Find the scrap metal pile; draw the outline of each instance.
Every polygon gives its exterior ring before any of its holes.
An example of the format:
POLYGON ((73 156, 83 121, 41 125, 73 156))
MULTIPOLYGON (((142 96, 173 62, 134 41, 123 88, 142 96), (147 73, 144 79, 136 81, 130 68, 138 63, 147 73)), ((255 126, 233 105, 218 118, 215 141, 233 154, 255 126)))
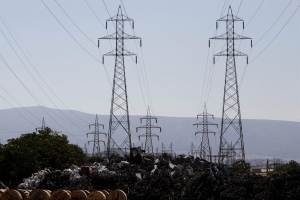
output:
POLYGON ((290 171, 282 174, 265 177, 253 174, 231 174, 228 168, 198 158, 179 156, 173 159, 168 159, 161 157, 157 158, 150 156, 145 156, 142 161, 138 164, 134 161, 120 157, 114 157, 110 161, 106 160, 102 163, 95 163, 85 172, 76 166, 72 166, 71 168, 63 171, 54 171, 44 170, 34 174, 19 185, 19 189, 39 189, 54 190, 61 189, 73 191, 74 190, 104 190, 111 191, 117 189, 123 190, 127 195, 128 199, 132 200, 139 199, 233 199, 300 199, 300 171, 290 171))

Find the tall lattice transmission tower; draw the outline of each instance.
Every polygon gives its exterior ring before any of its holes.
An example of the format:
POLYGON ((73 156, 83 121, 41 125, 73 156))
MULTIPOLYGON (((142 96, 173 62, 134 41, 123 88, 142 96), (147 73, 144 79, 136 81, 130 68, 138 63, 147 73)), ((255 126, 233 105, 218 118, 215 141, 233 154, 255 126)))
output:
MULTIPOLYGON (((248 62, 248 56, 245 54, 235 49, 235 40, 251 39, 251 38, 240 35, 235 32, 235 21, 242 21, 244 29, 244 21, 237 16, 233 15, 231 7, 229 5, 228 14, 218 19, 216 23, 216 27, 218 27, 218 22, 226 21, 226 33, 209 39, 226 40, 226 50, 220 52, 214 55, 214 64, 215 62, 215 56, 226 56, 227 58, 226 64, 225 81, 223 101, 222 117, 221 128, 220 140, 219 153, 219 163, 224 163, 231 164, 237 159, 241 159, 245 160, 244 144, 243 137, 242 125, 240 107, 239 95, 237 79, 236 64, 235 56, 247 56, 247 64, 248 62)), ((252 46, 252 39, 251 41, 251 48, 252 46)), ((210 40, 209 45, 210 47, 210 40)))
POLYGON ((157 137, 159 140, 159 136, 155 134, 153 134, 151 130, 159 128, 161 133, 161 127, 156 126, 152 125, 152 120, 156 120, 156 124, 157 123, 157 119, 156 117, 152 117, 150 113, 150 109, 148 105, 147 116, 140 118, 140 122, 142 123, 142 120, 146 120, 146 125, 135 128, 138 133, 138 129, 142 128, 146 129, 146 133, 138 136, 140 141, 140 137, 145 137, 145 144, 144 149, 146 154, 150 154, 152 155, 154 154, 153 151, 152 137, 157 137))
POLYGON ((45 130, 45 121, 43 116, 42 125, 41 127, 37 127, 36 130, 36 134, 38 130, 45 130))
POLYGON ((108 135, 107 148, 107 154, 108 158, 111 154, 120 154, 124 155, 128 153, 131 147, 131 136, 129 116, 127 90, 126 81, 124 60, 124 56, 131 56, 136 55, 125 49, 124 42, 125 39, 140 39, 140 45, 141 43, 141 38, 134 36, 129 35, 124 32, 124 22, 127 21, 132 24, 132 28, 134 28, 134 20, 121 13, 123 12, 120 5, 118 11, 116 15, 106 20, 106 29, 107 27, 107 22, 113 22, 115 27, 116 32, 112 34, 98 39, 98 47, 99 45, 99 39, 108 39, 116 41, 115 46, 117 48, 103 55, 103 63, 104 61, 104 56, 115 56, 115 62, 113 83, 112 90, 111 106, 110 115, 108 135), (116 139, 123 142, 117 143, 116 139))
POLYGON ((88 140, 88 145, 90 142, 94 143, 93 146, 93 151, 92 156, 101 157, 100 144, 101 141, 104 145, 105 147, 105 141, 101 140, 100 139, 99 135, 102 134, 104 134, 106 137, 106 133, 102 132, 99 131, 99 126, 103 126, 102 127, 104 130, 104 125, 103 125, 99 123, 98 122, 98 117, 96 114, 95 122, 94 124, 90 124, 89 127, 94 126, 95 128, 94 132, 87 133, 87 138, 89 134, 93 134, 94 135, 94 139, 89 141, 88 140))
POLYGON ((199 155, 200 157, 200 150, 199 149, 201 148, 197 149, 196 149, 194 144, 193 143, 192 141, 191 143, 191 149, 189 153, 188 151, 188 155, 190 155, 194 157, 197 157, 199 155))
POLYGON ((208 131, 208 126, 213 125, 217 126, 218 128, 218 124, 208 122, 208 118, 210 115, 213 119, 214 117, 214 115, 207 113, 207 107, 205 102, 203 113, 197 115, 197 120, 199 116, 202 116, 203 118, 202 122, 200 122, 192 125, 199 127, 197 126, 201 125, 203 129, 202 130, 195 133, 196 136, 199 133, 203 134, 202 135, 202 140, 200 146, 200 158, 202 158, 210 161, 211 163, 212 161, 212 156, 211 149, 209 141, 209 133, 214 133, 214 134, 216 133, 209 130, 208 131))

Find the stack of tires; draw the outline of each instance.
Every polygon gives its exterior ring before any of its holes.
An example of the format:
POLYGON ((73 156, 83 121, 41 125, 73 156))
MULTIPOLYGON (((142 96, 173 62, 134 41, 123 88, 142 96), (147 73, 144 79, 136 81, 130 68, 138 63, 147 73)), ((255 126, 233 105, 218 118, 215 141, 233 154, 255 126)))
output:
POLYGON ((0 200, 127 200, 127 195, 121 190, 116 190, 110 191, 110 193, 105 190, 97 191, 76 190, 71 192, 72 191, 64 190, 57 190, 53 191, 47 190, 0 190, 0 200))

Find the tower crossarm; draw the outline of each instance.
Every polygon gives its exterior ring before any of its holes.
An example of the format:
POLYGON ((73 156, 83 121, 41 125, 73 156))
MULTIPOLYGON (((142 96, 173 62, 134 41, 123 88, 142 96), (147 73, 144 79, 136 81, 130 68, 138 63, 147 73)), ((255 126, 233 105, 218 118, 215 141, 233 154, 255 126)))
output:
POLYGON ((218 53, 213 56, 213 62, 215 65, 215 56, 227 56, 225 57, 232 56, 246 56, 246 61, 248 65, 248 55, 239 51, 235 49, 233 50, 235 51, 229 52, 226 50, 224 50, 218 53))
POLYGON ((228 21, 240 21, 244 22, 244 20, 234 15, 233 15, 232 11, 231 6, 229 6, 229 10, 228 14, 218 19, 217 22, 223 21, 227 22, 228 21))
POLYGON ((102 55, 105 56, 133 56, 137 55, 129 51, 124 49, 124 52, 123 53, 119 53, 115 50, 113 50, 105 54, 102 55))
POLYGON ((197 115, 197 120, 199 116, 211 116, 214 120, 214 115, 207 113, 202 113, 197 115))
MULTIPOLYGON (((234 32, 232 36, 231 35, 232 39, 238 40, 247 39, 253 39, 242 35, 240 35, 234 32)), ((224 34, 210 38, 208 39, 211 40, 215 40, 213 39, 218 40, 226 40, 228 39, 228 35, 229 34, 225 33, 224 34)))
POLYGON ((104 125, 102 124, 97 123, 95 124, 90 124, 89 127, 90 130, 91 126, 102 126, 104 130, 104 125))
MULTIPOLYGON (((138 136, 138 137, 140 141, 140 137, 148 137, 147 133, 143 134, 138 136)), ((151 134, 150 137, 157 137, 159 141, 159 136, 156 134, 151 134)))
POLYGON ((228 50, 223 50, 225 51, 222 51, 214 55, 215 56, 248 56, 248 55, 237 50, 234 50, 233 54, 230 54, 226 51, 228 50))
POLYGON ((122 14, 121 6, 120 8, 119 6, 118 14, 106 20, 106 22, 111 21, 129 21, 133 23, 134 23, 134 20, 130 18, 125 15, 122 14))
MULTIPOLYGON (((115 36, 117 35, 116 32, 111 34, 110 35, 99 38, 98 37, 99 40, 104 39, 111 39, 115 40, 116 39, 120 39, 115 36)), ((133 36, 128 34, 124 32, 124 37, 121 39, 125 39, 123 40, 128 39, 140 39, 141 41, 141 38, 139 37, 133 36)))
POLYGON ((213 133, 215 136, 215 132, 207 130, 208 131, 201 131, 195 132, 195 135, 199 134, 200 132, 200 134, 209 133, 213 133))
POLYGON ((157 124, 157 118, 156 117, 146 116, 141 118, 140 117, 140 122, 141 124, 143 119, 146 120, 151 119, 149 120, 155 119, 157 124))
POLYGON ((147 128, 145 129, 149 128, 154 129, 155 128, 159 128, 161 133, 162 128, 161 130, 161 127, 150 125, 152 126, 143 125, 145 126, 136 127, 136 132, 138 132, 138 129, 141 128, 147 128))
POLYGON ((218 124, 212 123, 207 121, 205 122, 201 122, 193 124, 193 126, 197 126, 198 129, 198 126, 203 125, 201 126, 208 125, 216 125, 218 128, 218 124))

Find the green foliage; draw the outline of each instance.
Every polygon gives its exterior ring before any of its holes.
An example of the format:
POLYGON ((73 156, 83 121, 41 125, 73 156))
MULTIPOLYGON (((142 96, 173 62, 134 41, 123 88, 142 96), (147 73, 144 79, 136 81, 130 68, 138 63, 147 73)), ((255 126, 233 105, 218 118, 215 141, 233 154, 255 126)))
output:
POLYGON ((97 162, 99 163, 104 161, 104 158, 95 156, 93 157, 89 157, 87 160, 88 163, 92 163, 97 162))
POLYGON ((295 162, 297 161, 292 160, 290 161, 289 162, 289 163, 284 164, 280 166, 277 166, 274 171, 277 172, 285 172, 293 169, 294 170, 300 170, 300 166, 299 163, 295 162))
POLYGON ((16 187, 17 184, 21 182, 23 178, 28 178, 31 174, 36 172, 45 168, 52 169, 59 169, 61 170, 69 167, 73 164, 79 165, 85 161, 86 156, 80 147, 69 143, 66 135, 53 135, 51 129, 47 127, 45 130, 40 130, 38 134, 34 132, 33 133, 23 134, 18 138, 8 140, 8 143, 0 146, 0 177, 3 182, 11 187, 16 187))
POLYGON ((251 168, 250 163, 247 163, 243 160, 238 160, 234 163, 233 163, 231 168, 230 169, 231 173, 237 173, 250 174, 250 170, 251 168))

